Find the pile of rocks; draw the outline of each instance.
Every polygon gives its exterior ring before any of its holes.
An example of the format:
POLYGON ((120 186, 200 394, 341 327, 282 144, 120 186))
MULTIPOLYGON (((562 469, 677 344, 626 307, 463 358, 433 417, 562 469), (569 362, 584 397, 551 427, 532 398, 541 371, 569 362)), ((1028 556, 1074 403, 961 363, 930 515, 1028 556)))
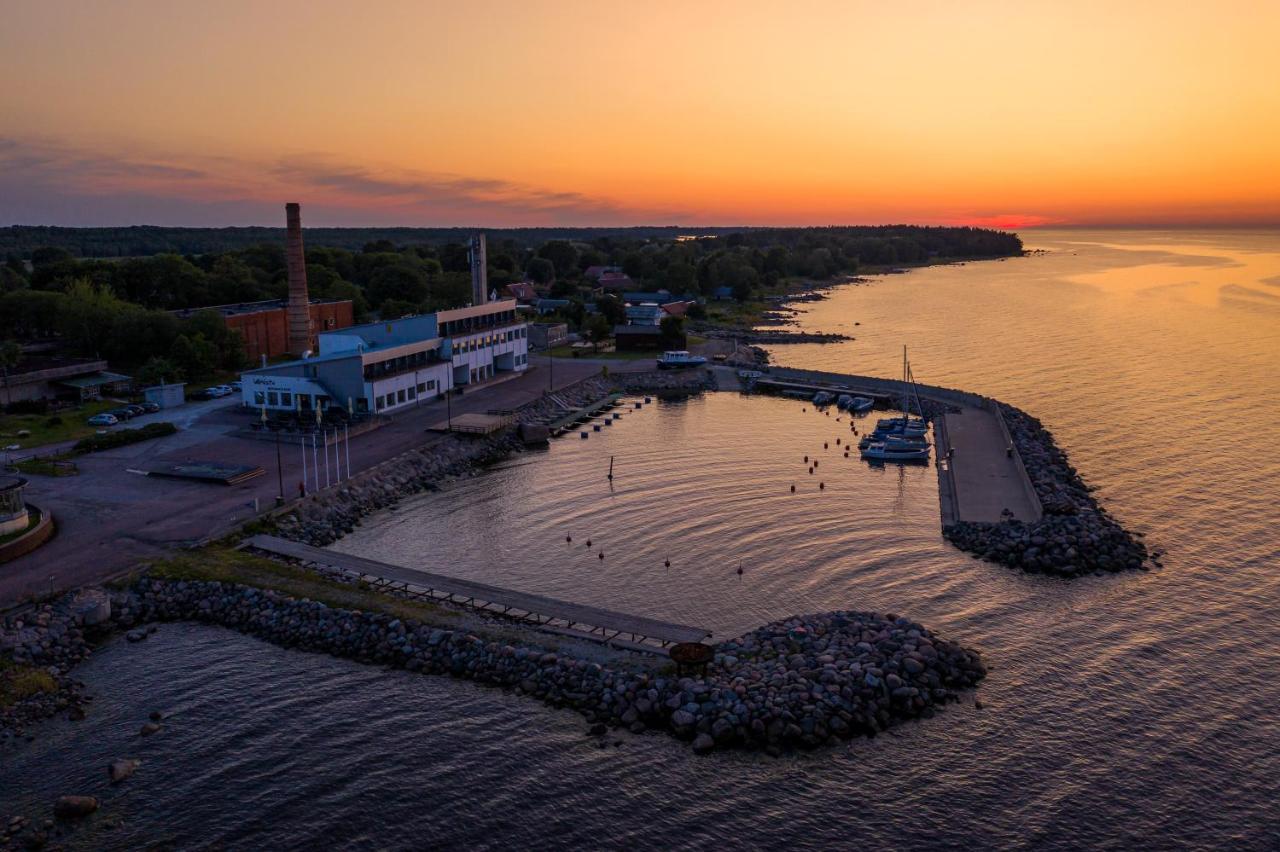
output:
POLYGON ((36 693, 0 709, 0 742, 23 736, 27 725, 64 712, 74 718, 83 718, 82 706, 91 700, 83 691, 83 684, 68 675, 73 667, 91 654, 88 633, 109 628, 110 609, 105 594, 97 590, 70 592, 55 601, 8 614, 0 622, 0 654, 25 668, 0 671, 0 677, 16 678, 25 670, 35 669, 48 674, 54 689, 36 693))
POLYGON ((674 370, 656 370, 637 372, 621 372, 613 375, 617 386, 629 393, 665 392, 698 393, 710 388, 714 388, 714 383, 708 372, 702 369, 674 370))
POLYGON ((1001 523, 960 522, 946 526, 943 533, 953 544, 984 559, 1034 572, 1066 576, 1144 568, 1148 558, 1147 547, 1135 536, 1126 530, 1099 505, 1077 472, 1039 420, 1014 407, 1001 403, 999 407, 1044 512, 1042 519, 1031 524, 1013 520, 1001 523))
POLYGON ((145 620, 180 620, 222 625, 281 645, 415 671, 450 675, 513 689, 555 706, 574 708, 596 725, 626 727, 636 733, 661 729, 693 742, 695 751, 751 746, 775 752, 786 747, 813 747, 879 731, 905 719, 931 716, 936 708, 978 682, 986 672, 977 654, 936 636, 908 619, 858 612, 837 612, 777 622, 721 646, 705 676, 673 678, 637 661, 633 667, 608 666, 527 644, 494 641, 469 633, 380 614, 334 608, 271 591, 214 582, 163 581, 143 578, 116 600, 117 609, 145 620))

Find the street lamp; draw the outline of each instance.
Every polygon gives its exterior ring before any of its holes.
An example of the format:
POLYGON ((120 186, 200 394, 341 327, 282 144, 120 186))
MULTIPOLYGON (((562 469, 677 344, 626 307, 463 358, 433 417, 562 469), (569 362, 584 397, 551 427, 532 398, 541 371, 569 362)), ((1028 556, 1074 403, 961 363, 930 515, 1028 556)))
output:
MULTIPOLYGON (((280 430, 276 428, 275 433, 276 454, 277 458, 278 486, 279 491, 276 501, 277 506, 283 505, 284 501, 284 493, 282 473, 281 447, 280 430)), ((268 420, 265 404, 261 410, 261 422, 264 428, 266 427, 268 420)))

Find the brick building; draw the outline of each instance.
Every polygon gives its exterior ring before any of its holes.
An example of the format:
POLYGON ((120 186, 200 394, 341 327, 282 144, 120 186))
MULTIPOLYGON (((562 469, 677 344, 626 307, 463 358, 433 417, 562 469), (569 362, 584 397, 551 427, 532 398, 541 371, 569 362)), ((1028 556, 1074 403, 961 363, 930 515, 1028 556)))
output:
MULTIPOLYGON (((179 316, 188 316, 200 310, 212 310, 221 314, 228 328, 239 331, 244 340, 247 355, 254 362, 260 361, 263 355, 272 358, 290 353, 287 314, 287 303, 283 300, 215 306, 177 312, 179 316)), ((350 300, 336 301, 312 300, 309 305, 310 321, 310 350, 315 351, 317 347, 316 335, 320 333, 349 327, 354 324, 353 304, 350 300)))

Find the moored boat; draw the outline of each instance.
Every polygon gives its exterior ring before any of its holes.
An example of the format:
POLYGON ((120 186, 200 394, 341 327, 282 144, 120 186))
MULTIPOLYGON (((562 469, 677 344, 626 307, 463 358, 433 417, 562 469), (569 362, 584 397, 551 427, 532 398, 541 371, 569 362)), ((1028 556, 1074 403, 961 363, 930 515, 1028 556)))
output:
POLYGON ((673 351, 665 351, 661 357, 657 359, 657 369, 679 369, 699 367, 707 364, 707 360, 704 356, 693 355, 689 352, 684 350, 677 350, 673 351))

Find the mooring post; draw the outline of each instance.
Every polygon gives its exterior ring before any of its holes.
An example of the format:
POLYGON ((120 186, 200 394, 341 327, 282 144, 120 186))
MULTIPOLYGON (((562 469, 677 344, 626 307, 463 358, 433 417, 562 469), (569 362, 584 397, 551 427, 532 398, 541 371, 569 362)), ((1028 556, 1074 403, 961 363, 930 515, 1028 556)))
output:
POLYGON ((613 478, 614 456, 611 455, 610 460, 609 470, 607 478, 611 481, 613 478))

